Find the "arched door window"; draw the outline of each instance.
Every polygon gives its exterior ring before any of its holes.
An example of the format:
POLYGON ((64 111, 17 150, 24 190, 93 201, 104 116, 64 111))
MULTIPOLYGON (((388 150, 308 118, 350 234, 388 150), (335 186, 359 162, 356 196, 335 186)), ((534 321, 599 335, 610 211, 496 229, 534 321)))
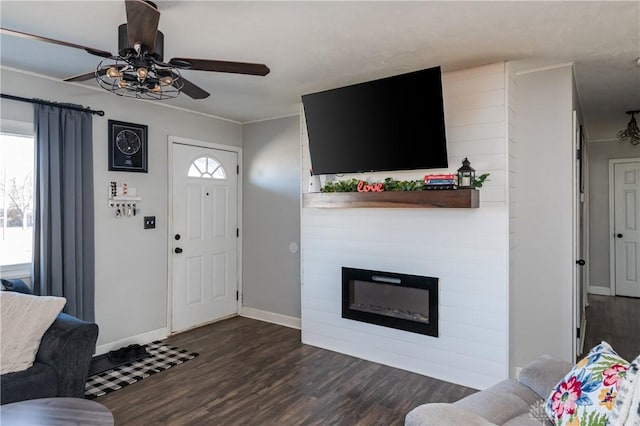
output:
POLYGON ((226 179, 226 173, 222 165, 218 161, 211 157, 205 156, 206 157, 201 157, 195 160, 191 165, 188 172, 188 177, 192 177, 208 179, 226 179))

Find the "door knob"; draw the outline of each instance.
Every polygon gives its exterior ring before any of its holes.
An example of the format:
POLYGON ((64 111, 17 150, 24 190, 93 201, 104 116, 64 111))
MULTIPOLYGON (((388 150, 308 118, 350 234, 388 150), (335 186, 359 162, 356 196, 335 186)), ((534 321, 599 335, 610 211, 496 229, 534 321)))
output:
POLYGON ((622 238, 623 236, 623 234, 619 233, 615 236, 617 236, 617 238, 622 238))
POLYGON ((179 247, 176 247, 174 251, 177 254, 179 254, 183 252, 183 249, 179 247))
POLYGON ((576 264, 580 266, 584 266, 586 263, 584 259, 580 259, 576 261, 576 264))

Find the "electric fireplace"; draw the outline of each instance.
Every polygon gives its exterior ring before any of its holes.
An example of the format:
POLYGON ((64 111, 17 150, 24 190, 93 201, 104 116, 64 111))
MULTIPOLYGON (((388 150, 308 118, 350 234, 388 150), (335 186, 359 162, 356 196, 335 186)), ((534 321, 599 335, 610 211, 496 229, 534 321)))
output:
POLYGON ((342 267, 342 317, 349 319, 427 335, 438 337, 438 278, 342 267))

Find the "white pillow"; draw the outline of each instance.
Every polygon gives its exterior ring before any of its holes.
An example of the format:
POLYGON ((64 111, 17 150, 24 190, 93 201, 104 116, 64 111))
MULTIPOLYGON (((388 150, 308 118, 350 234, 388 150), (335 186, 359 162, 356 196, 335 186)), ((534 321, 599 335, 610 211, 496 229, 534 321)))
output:
POLYGON ((26 370, 33 365, 42 337, 65 305, 66 299, 61 297, 28 295, 16 292, 0 291, 0 298, 0 374, 26 370))

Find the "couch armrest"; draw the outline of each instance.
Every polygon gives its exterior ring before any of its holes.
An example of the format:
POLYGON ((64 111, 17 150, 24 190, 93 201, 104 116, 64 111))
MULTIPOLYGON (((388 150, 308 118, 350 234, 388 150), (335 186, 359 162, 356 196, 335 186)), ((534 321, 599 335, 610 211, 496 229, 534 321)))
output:
POLYGON ((67 314, 61 312, 45 333, 41 341, 36 360, 52 367, 56 373, 58 384, 58 397, 73 397, 84 398, 84 390, 92 357, 94 352, 98 334, 98 328, 96 324, 83 321, 67 314))
POLYGON ((495 424, 490 422, 478 415, 461 409, 452 404, 446 403, 428 403, 419 406, 410 411, 405 418, 405 426, 458 426, 462 425, 469 426, 495 426, 495 424))
POLYGON ((560 361, 548 355, 544 355, 529 364, 521 370, 518 376, 518 381, 524 385, 530 388, 539 395, 542 399, 546 400, 549 396, 552 388, 570 371, 573 366, 569 362, 560 361))

